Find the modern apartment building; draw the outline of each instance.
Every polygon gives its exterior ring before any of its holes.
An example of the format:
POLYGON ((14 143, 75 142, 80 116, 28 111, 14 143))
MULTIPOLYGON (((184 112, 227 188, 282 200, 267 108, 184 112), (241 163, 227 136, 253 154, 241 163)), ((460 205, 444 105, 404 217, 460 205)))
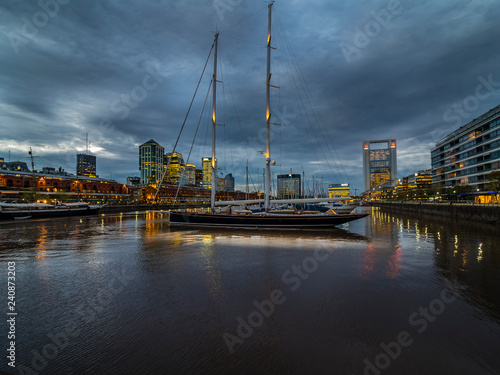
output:
POLYGON ((432 180, 433 184, 438 187, 452 187, 458 185, 472 185, 478 190, 484 190, 487 183, 488 174, 492 171, 500 168, 500 105, 499 105, 455 131, 436 143, 435 147, 431 150, 432 180))

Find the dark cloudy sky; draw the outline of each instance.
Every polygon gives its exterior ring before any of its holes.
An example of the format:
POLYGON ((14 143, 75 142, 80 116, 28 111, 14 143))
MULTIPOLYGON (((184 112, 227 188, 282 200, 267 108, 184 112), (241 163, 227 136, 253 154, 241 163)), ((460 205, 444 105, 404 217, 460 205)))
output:
MULTIPOLYGON (((43 7, 35 1, 3 0, 0 6, 0 157, 26 161, 29 146, 39 156, 36 167, 51 166, 74 172, 76 153, 85 150, 85 132, 89 133, 91 152, 97 155, 98 175, 124 181, 127 176, 138 175, 138 145, 152 138, 171 151, 183 121, 211 46, 216 28, 221 32, 219 57, 218 120, 218 155, 220 174, 233 172, 239 185, 244 183, 245 163, 248 158, 253 182, 257 183, 265 160, 257 151, 266 149, 261 130, 265 127, 265 46, 267 27, 267 3, 263 1, 235 0, 169 0, 161 1, 113 0, 91 1, 63 0, 42 0, 43 7)), ((272 83, 281 88, 272 90, 272 119, 283 126, 273 126, 272 158, 276 160, 275 174, 305 170, 307 179, 323 177, 325 183, 349 182, 358 189, 362 187, 362 140, 396 138, 398 142, 398 175, 402 176, 430 166, 430 148, 443 136, 500 103, 500 5, 495 0, 390 0, 342 0, 334 1, 278 0, 274 5, 272 83)), ((187 158, 209 82, 212 66, 210 62, 177 150, 187 158)), ((203 117, 190 160, 199 167, 202 156, 210 156, 210 118, 207 110, 203 117)))

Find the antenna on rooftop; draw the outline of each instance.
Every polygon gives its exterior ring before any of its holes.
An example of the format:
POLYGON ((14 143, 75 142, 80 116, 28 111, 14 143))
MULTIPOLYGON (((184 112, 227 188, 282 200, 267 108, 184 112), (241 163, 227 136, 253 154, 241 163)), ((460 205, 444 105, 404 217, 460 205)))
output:
POLYGON ((86 152, 87 156, 89 154, 88 139, 88 132, 86 132, 86 152))

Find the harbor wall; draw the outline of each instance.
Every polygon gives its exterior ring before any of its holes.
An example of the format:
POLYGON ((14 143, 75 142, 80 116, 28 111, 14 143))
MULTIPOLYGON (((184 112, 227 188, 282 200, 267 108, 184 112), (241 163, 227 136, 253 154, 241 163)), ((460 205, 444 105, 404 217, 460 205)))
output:
POLYGON ((475 204, 453 203, 408 202, 383 201, 377 201, 375 202, 370 202, 370 206, 378 207, 383 210, 395 212, 402 212, 414 215, 425 215, 445 217, 455 220, 463 220, 500 225, 500 205, 487 205, 475 204))

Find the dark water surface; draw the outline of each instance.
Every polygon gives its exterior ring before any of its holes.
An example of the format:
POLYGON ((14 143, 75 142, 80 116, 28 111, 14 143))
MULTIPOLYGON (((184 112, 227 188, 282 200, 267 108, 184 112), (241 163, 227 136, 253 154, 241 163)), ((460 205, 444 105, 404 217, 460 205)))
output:
POLYGON ((6 357, 9 325, 3 324, 1 370, 22 374, 368 374, 500 374, 500 230, 496 227, 430 218, 412 218, 374 210, 372 215, 337 229, 324 231, 189 230, 170 227, 166 218, 160 214, 146 213, 0 223, 1 311, 7 321, 7 262, 16 262, 16 369, 10 368, 6 357))

